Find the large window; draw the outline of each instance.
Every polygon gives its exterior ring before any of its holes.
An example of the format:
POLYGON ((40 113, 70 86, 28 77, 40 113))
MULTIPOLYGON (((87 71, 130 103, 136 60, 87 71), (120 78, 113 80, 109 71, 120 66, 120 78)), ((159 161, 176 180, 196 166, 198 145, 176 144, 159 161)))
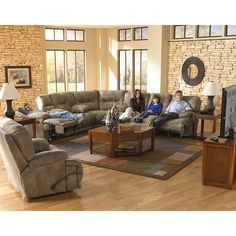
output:
POLYGON ((135 89, 139 89, 143 92, 147 92, 147 50, 145 49, 138 49, 136 50, 119 50, 118 53, 119 78, 119 82, 118 86, 120 90, 126 90, 131 91, 135 89))
POLYGON ((80 50, 81 51, 75 51, 53 50, 47 50, 46 53, 47 75, 48 87, 48 93, 56 92, 71 91, 79 91, 84 90, 85 86, 85 52, 80 50))
POLYGON ((53 40, 62 41, 64 40, 64 29, 45 29, 45 38, 46 40, 50 40, 55 41, 53 40))
POLYGON ((148 38, 148 27, 137 27, 139 28, 134 28, 134 40, 147 40, 148 38))
POLYGON ((118 52, 119 70, 119 89, 124 90, 131 90, 132 88, 132 73, 131 75, 132 69, 132 59, 131 50, 119 50, 118 52))
POLYGON ((177 39, 192 38, 193 38, 194 31, 194 27, 191 25, 177 25, 175 26, 174 27, 174 38, 177 39))
POLYGON ((126 28, 128 29, 119 29, 118 32, 118 40, 121 41, 130 41, 132 38, 131 28, 126 28))
POLYGON ((198 28, 198 36, 199 38, 204 37, 215 37, 222 36, 223 34, 223 29, 222 25, 199 25, 198 28))

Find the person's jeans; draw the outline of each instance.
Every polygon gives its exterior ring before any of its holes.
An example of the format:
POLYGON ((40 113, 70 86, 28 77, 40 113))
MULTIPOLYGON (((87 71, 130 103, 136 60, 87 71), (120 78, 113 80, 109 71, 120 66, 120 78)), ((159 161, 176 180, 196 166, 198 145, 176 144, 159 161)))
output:
POLYGON ((140 114, 139 118, 143 119, 148 117, 150 115, 156 115, 158 114, 154 112, 144 111, 140 114))
POLYGON ((157 129, 164 123, 169 120, 178 118, 179 116, 178 114, 173 112, 168 112, 170 113, 163 114, 158 117, 153 123, 153 124, 156 128, 157 129))
POLYGON ((77 115, 72 113, 68 111, 64 111, 60 112, 49 112, 49 116, 52 118, 61 118, 69 120, 77 120, 77 115))

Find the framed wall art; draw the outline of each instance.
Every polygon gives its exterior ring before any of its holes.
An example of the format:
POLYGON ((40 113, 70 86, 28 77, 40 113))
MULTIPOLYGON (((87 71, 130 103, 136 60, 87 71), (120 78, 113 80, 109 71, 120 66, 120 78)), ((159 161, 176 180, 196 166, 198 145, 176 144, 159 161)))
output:
POLYGON ((31 86, 31 66, 5 66, 5 70, 6 82, 9 83, 13 83, 16 88, 30 88, 31 86))

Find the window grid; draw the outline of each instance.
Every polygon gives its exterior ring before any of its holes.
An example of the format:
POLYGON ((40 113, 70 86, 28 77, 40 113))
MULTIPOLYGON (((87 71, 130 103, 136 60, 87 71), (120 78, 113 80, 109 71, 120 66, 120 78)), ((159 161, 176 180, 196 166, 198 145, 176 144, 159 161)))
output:
POLYGON ((65 30, 61 28, 45 28, 45 40, 48 41, 64 41, 65 38, 64 33, 65 35, 65 30), (53 30, 53 39, 46 39, 46 31, 49 30, 53 30), (63 31, 63 39, 56 39, 56 31, 63 31))
POLYGON ((127 39, 128 31, 132 29, 131 28, 127 28, 125 29, 119 29, 118 32, 118 41, 122 41, 120 42, 125 41, 131 41, 132 40, 132 36, 130 39, 127 39), (121 39, 120 35, 122 31, 124 31, 125 37, 125 39, 121 39))
POLYGON ((148 29, 148 27, 144 26, 146 27, 137 27, 133 29, 133 35, 134 41, 144 40, 148 40, 148 38, 145 38, 144 39, 143 34, 144 29, 148 29), (140 39, 136 39, 135 33, 137 30, 141 30, 141 35, 140 39))

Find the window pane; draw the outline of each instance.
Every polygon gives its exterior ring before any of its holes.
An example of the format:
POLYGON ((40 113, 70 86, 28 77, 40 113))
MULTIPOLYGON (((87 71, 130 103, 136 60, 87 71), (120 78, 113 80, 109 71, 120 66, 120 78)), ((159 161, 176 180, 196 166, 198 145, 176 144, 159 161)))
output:
POLYGON ((56 85, 55 81, 56 83, 55 76, 55 60, 54 51, 46 51, 46 57, 47 73, 47 77, 48 89, 48 93, 52 93, 56 92, 56 85))
POLYGON ((67 91, 76 91, 76 79, 75 72, 76 68, 75 57, 75 51, 67 51, 67 62, 68 66, 67 71, 67 91))
POLYGON ((56 77, 57 85, 57 92, 62 92, 66 90, 65 87, 65 79, 64 70, 65 72, 64 63, 64 51, 56 51, 56 75, 57 79, 56 77))
POLYGON ((188 38, 192 38, 193 36, 193 26, 189 25, 187 25, 186 28, 185 37, 188 38))
POLYGON ((45 29, 45 39, 48 40, 54 40, 54 30, 52 29, 45 29))
POLYGON ((67 30, 67 40, 71 41, 75 41, 75 30, 67 30))
POLYGON ((132 33, 131 29, 127 29, 126 32, 126 40, 132 40, 132 33))
POLYGON ((211 36, 222 36, 223 32, 222 31, 223 27, 220 25, 211 25, 211 36))
POLYGON ((175 39, 182 38, 184 38, 184 26, 175 26, 175 39))
POLYGON ((82 30, 76 30, 76 41, 84 41, 84 31, 82 30))
POLYGON ((142 39, 148 39, 148 29, 149 28, 146 27, 142 28, 142 39))
POLYGON ((148 60, 147 50, 142 50, 142 70, 141 85, 141 91, 143 92, 147 92, 147 58, 148 60))
POLYGON ((141 65, 141 60, 140 56, 141 54, 141 50, 135 50, 134 53, 134 64, 135 72, 134 70, 135 75, 133 76, 135 76, 134 81, 135 85, 135 89, 140 89, 140 86, 141 82, 140 84, 141 80, 140 82, 141 76, 140 71, 141 67, 140 69, 141 65))
POLYGON ((209 37, 209 25, 199 25, 198 37, 209 37))
POLYGON ((236 35, 236 26, 234 25, 228 25, 227 28, 227 34, 228 36, 232 35, 236 35))
POLYGON ((126 71, 125 67, 126 69, 125 58, 125 51, 119 51, 119 72, 120 86, 120 90, 124 90, 126 89, 125 86, 125 79, 126 71))
POLYGON ((141 38, 141 28, 137 28, 135 29, 134 30, 134 35, 135 39, 134 37, 135 40, 140 40, 141 38))
POLYGON ((79 91, 83 91, 85 88, 85 70, 84 72, 85 66, 84 55, 84 51, 76 51, 76 64, 77 80, 77 90, 79 91))
POLYGON ((60 29, 55 29, 55 40, 64 40, 64 30, 60 29))
POLYGON ((120 41, 124 41, 125 39, 125 30, 119 30, 119 39, 120 41))
POLYGON ((132 71, 131 73, 132 69, 132 55, 130 50, 127 50, 126 53, 126 78, 125 76, 126 80, 126 90, 131 91, 132 89, 132 71))

